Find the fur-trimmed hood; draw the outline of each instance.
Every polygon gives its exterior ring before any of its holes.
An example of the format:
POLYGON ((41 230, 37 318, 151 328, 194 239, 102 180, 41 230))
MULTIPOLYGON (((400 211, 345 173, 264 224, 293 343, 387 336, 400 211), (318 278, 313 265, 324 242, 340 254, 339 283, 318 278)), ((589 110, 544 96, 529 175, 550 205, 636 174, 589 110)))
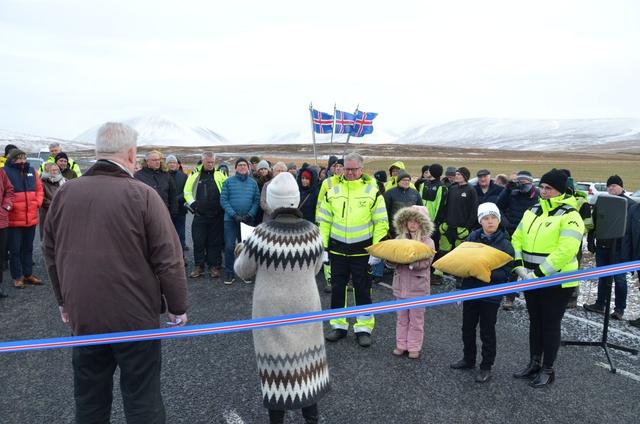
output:
POLYGON ((414 220, 420 224, 422 236, 431 237, 434 230, 434 225, 428 215, 420 212, 417 207, 406 207, 399 210, 395 215, 393 219, 393 224, 396 234, 403 234, 407 233, 407 224, 409 220, 414 220))

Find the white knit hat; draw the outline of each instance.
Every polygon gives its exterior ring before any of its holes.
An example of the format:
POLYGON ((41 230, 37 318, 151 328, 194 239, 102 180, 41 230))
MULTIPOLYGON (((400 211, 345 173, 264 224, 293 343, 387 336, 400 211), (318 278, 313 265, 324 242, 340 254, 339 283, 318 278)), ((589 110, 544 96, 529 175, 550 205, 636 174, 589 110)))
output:
POLYGON ((267 205, 273 210, 280 208, 297 208, 300 201, 300 195, 298 186, 295 179, 291 173, 287 172, 283 172, 279 174, 268 183, 266 197, 267 205))
POLYGON ((493 215, 500 221, 502 217, 498 208, 495 203, 489 202, 479 204, 477 213, 478 219, 479 224, 484 216, 493 215))

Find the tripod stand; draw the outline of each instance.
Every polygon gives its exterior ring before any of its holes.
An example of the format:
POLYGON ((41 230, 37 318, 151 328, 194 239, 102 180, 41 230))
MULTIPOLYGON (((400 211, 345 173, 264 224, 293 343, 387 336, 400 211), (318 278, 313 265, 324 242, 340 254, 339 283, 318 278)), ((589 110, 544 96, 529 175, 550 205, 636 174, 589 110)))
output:
MULTIPOLYGON (((569 345, 582 346, 598 346, 603 348, 609 364, 611 373, 617 373, 609 353, 609 348, 619 350, 630 353, 634 355, 638 355, 638 350, 614 344, 608 342, 608 330, 610 318, 610 308, 611 294, 613 283, 613 276, 605 277, 606 278, 611 278, 612 281, 606 285, 604 318, 602 338, 601 341, 589 342, 591 341, 561 341, 561 345, 565 346, 569 345)), ((610 256, 613 260, 616 255, 616 246, 620 238, 616 239, 613 239, 612 247, 610 249, 610 256)))

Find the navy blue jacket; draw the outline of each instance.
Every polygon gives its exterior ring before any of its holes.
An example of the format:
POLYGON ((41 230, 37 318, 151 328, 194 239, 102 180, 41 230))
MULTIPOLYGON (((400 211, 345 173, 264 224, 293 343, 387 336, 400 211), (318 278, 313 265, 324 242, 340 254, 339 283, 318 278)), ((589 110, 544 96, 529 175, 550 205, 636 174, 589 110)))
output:
POLYGON ((640 259, 640 204, 629 201, 633 204, 627 209, 627 226, 625 236, 622 243, 621 260, 624 261, 632 261, 640 259))
MULTIPOLYGON (((482 243, 504 252, 514 257, 514 250, 512 246, 507 233, 504 229, 500 228, 493 234, 489 236, 485 235, 481 228, 471 232, 466 241, 473 242, 482 243)), ((474 277, 468 277, 463 279, 462 284, 462 289, 485 288, 490 284, 497 284, 509 282, 513 266, 513 261, 500 268, 496 269, 491 272, 491 282, 488 284, 474 277)), ((496 296, 480 299, 481 300, 494 303, 500 303, 502 296, 496 296)))
POLYGON ((489 187, 486 193, 483 193, 482 190, 478 184, 474 185, 478 196, 478 204, 489 202, 496 203, 500 194, 504 191, 504 188, 498 185, 491 179, 489 187))
POLYGON ((514 233, 522 218, 526 210, 527 210, 538 202, 539 192, 535 186, 528 193, 523 193, 516 189, 504 189, 498 198, 496 204, 501 212, 502 216, 501 224, 506 228, 510 235, 514 233))

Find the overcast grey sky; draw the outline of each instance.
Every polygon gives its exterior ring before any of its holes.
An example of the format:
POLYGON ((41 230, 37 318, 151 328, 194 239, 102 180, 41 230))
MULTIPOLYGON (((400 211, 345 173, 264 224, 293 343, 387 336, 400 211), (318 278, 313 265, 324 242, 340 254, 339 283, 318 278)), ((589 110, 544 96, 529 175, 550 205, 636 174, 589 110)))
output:
POLYGON ((396 131, 435 121, 475 117, 560 118, 640 117, 640 53, 640 1, 474 1, 279 1, 182 1, 0 0, 0 128, 68 139, 101 122, 155 114, 210 128, 232 139, 252 139, 305 125, 309 100, 321 110, 331 111, 335 100, 343 110, 352 110, 359 101, 362 109, 380 113, 375 124, 396 131))

